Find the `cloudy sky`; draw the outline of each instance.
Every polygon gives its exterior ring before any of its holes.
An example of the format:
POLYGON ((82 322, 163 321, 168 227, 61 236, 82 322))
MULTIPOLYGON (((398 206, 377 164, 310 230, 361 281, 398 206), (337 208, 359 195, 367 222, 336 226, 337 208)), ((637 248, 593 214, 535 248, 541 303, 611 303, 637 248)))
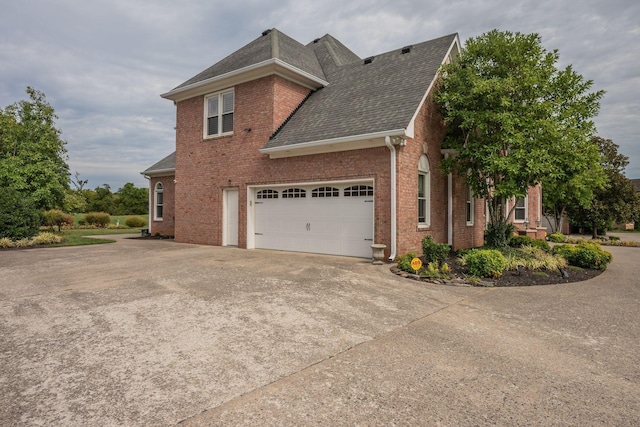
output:
POLYGON ((594 89, 606 91, 596 123, 600 136, 612 139, 631 160, 626 175, 631 178, 640 178, 640 5, 637 0, 543 0, 529 1, 507 0, 462 1, 402 0, 322 0, 261 1, 255 0, 104 0, 97 2, 82 0, 0 0, 0 108, 26 98, 25 87, 31 86, 45 93, 59 116, 57 124, 67 142, 70 169, 89 181, 90 189, 108 183, 114 191, 128 181, 142 187, 148 185, 139 172, 174 151, 175 107, 159 96, 256 38, 266 29, 275 27, 304 44, 329 32, 362 57, 457 32, 462 41, 494 29, 540 34, 545 48, 559 50, 561 67, 572 64, 577 72, 594 81, 594 89))

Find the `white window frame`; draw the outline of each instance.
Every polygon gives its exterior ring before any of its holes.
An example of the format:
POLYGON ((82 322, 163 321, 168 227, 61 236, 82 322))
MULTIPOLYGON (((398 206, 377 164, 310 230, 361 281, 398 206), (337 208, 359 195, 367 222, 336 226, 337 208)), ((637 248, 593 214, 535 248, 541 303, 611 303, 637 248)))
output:
POLYGON ((429 161, 426 155, 424 153, 420 158, 418 166, 418 182, 417 191, 418 213, 418 228, 426 228, 430 226, 430 218, 431 214, 430 203, 430 195, 431 191, 430 178, 430 168, 429 161), (422 205, 424 212, 424 218, 420 218, 420 208, 422 205), (420 183, 422 182, 424 195, 420 196, 420 183))
POLYGON ((162 221, 164 212, 164 187, 162 182, 156 182, 154 189, 154 221, 162 221), (162 214, 158 216, 158 208, 161 208, 162 214), (163 195, 160 198, 161 200, 159 201, 159 195, 163 195))
POLYGON ((466 216, 466 226, 474 226, 475 208, 475 198, 474 200, 472 189, 468 187, 467 191, 465 208, 466 210, 465 214, 466 216))
POLYGON ((204 110, 203 133, 203 139, 219 138, 217 137, 232 135, 235 124, 235 92, 233 88, 231 89, 209 94, 204 97, 204 110), (209 114, 209 100, 214 100, 217 99, 217 117, 218 133, 213 134, 209 134, 209 118, 214 116, 209 114), (223 117, 231 113, 233 123, 231 131, 223 132, 223 117), (224 111, 223 104, 224 96, 229 94, 233 95, 233 103, 231 111, 224 111))
POLYGON ((527 221, 528 215, 528 195, 523 198, 515 198, 514 200, 513 217, 514 223, 523 223, 527 221), (524 210, 524 217, 521 219, 517 219, 517 212, 520 210, 524 210), (523 207, 519 207, 517 206, 518 200, 523 200, 524 205, 523 207))

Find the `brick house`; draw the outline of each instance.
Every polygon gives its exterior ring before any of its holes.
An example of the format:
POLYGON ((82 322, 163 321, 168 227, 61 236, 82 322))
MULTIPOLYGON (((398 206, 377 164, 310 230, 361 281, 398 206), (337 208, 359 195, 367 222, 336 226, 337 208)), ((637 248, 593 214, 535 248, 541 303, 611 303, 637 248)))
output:
MULTIPOLYGON (((419 251, 422 238, 432 236, 436 241, 449 243, 456 249, 482 245, 485 225, 485 201, 474 199, 460 177, 443 175, 439 170, 441 160, 450 153, 440 148, 444 135, 443 123, 430 97, 440 66, 459 53, 459 37, 454 34, 362 59, 329 34, 304 45, 273 28, 232 54, 162 96, 176 105, 176 152, 142 172, 150 181, 150 232, 173 235, 178 242, 370 257, 373 242, 387 245, 385 256, 391 258, 410 251, 419 251)), ((536 187, 514 212, 514 222, 522 224, 530 217, 532 226, 540 216, 540 191, 536 187)))

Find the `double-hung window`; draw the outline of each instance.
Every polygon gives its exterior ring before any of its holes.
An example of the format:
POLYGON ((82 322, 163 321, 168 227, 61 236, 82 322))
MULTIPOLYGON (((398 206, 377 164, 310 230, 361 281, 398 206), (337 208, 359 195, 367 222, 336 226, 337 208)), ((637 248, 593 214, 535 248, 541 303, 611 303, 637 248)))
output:
POLYGON ((528 201, 527 197, 523 198, 517 198, 515 202, 514 215, 514 221, 519 222, 524 222, 527 217, 527 210, 528 201))
POLYGON ((468 188, 466 200, 466 223, 469 227, 470 226, 474 224, 474 210, 475 210, 473 193, 471 189, 472 188, 468 188))
POLYGON ((164 207, 163 198, 163 187, 162 183, 158 182, 155 187, 155 200, 154 219, 159 221, 163 219, 163 205, 164 207))
POLYGON ((430 168, 428 159, 426 155, 422 155, 419 161, 418 170, 418 227, 428 227, 430 224, 430 168))
POLYGON ((234 90, 230 90, 205 96, 205 138, 231 134, 233 133, 234 117, 234 90))

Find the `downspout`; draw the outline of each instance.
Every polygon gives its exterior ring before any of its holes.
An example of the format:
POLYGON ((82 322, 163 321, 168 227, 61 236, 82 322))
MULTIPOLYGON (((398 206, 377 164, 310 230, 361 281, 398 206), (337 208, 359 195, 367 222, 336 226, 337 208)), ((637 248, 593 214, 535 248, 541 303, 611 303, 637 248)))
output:
POLYGON ((152 234, 151 226, 152 222, 151 220, 152 216, 152 212, 153 204, 152 205, 153 192, 151 186, 151 177, 147 175, 143 174, 142 174, 144 178, 148 180, 149 182, 149 188, 148 209, 148 229, 150 234, 152 234))
POLYGON ((390 150, 391 172, 391 190, 390 194, 391 204, 391 244, 389 260, 392 261, 396 258, 397 244, 397 202, 396 189, 397 185, 396 170, 396 150, 394 146, 391 142, 391 138, 389 136, 385 136, 385 143, 390 150))

